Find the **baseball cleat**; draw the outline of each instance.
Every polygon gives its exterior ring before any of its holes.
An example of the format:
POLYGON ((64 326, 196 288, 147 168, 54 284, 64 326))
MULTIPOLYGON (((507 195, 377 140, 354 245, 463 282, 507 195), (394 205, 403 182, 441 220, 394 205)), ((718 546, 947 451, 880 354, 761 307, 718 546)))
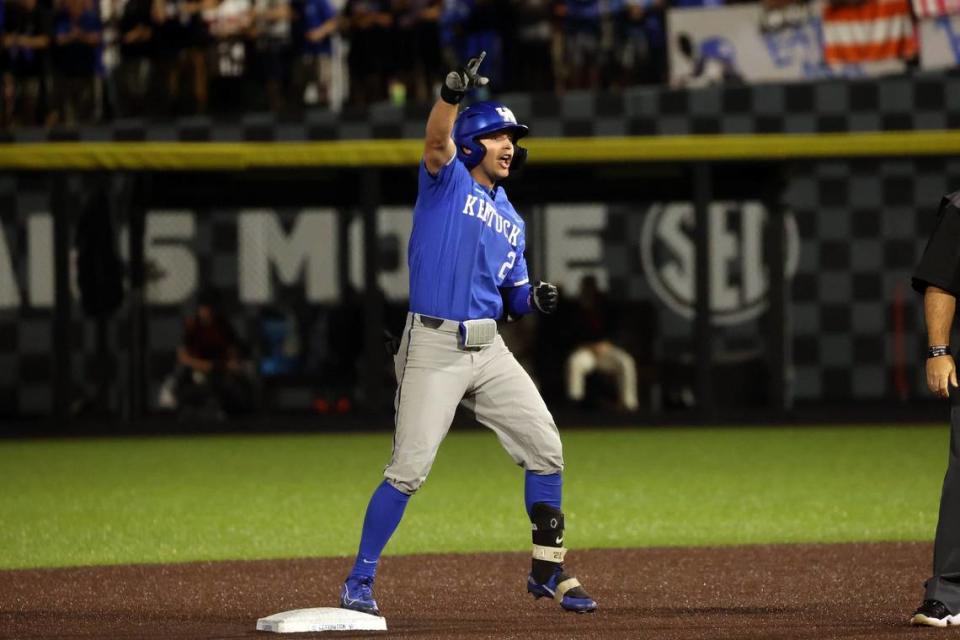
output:
POLYGON ((527 589, 536 599, 544 597, 549 597, 558 601, 564 610, 579 613, 589 613, 597 610, 597 604, 585 591, 580 583, 576 578, 568 576, 558 567, 545 583, 538 583, 532 575, 528 576, 527 589))
POLYGON ((937 627, 945 627, 953 625, 960 625, 960 615, 952 615, 943 603, 937 600, 924 600, 922 604, 915 612, 910 621, 911 625, 923 625, 937 627))
POLYGON ((381 615, 373 594, 373 578, 364 576, 349 576, 341 587, 339 607, 377 616, 381 615))

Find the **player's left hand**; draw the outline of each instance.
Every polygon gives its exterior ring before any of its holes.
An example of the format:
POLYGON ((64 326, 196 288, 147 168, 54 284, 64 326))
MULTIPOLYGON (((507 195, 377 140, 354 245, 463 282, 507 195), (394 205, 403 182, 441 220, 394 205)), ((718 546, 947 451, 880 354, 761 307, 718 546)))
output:
POLYGON ((557 309, 559 301, 559 293, 556 285, 542 281, 538 281, 533 287, 531 292, 532 302, 541 313, 548 315, 554 313, 557 309))
POLYGON ((469 60, 465 67, 448 73, 441 87, 441 99, 450 104, 459 104, 466 92, 473 88, 485 86, 489 81, 487 77, 481 76, 478 72, 479 67, 486 55, 484 50, 478 56, 469 60))

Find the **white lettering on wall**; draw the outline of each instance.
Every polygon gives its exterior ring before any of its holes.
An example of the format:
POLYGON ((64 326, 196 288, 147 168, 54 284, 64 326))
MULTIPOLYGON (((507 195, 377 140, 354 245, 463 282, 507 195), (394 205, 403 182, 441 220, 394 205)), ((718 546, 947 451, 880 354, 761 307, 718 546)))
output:
MULTIPOLYGON (((396 268, 389 268, 381 263, 378 282, 387 298, 394 301, 404 301, 409 294, 408 242, 412 229, 413 218, 412 207, 381 207, 377 213, 377 235, 381 242, 386 242, 394 245, 398 250, 396 268)), ((363 224, 360 218, 355 217, 351 222, 349 230, 350 256, 350 284, 358 291, 365 290, 363 264, 364 258, 363 235, 363 224)))
POLYGON ((606 226, 607 214, 607 204, 578 204, 573 205, 546 205, 545 210, 546 241, 543 249, 546 253, 546 274, 531 274, 533 278, 541 278, 559 285, 570 294, 575 294, 579 289, 581 279, 587 275, 595 275, 601 290, 607 287, 607 270, 601 263, 603 251, 603 245, 600 235, 606 226))
MULTIPOLYGON (((759 316, 766 308, 769 283, 769 259, 763 256, 763 234, 767 226, 768 215, 765 206, 757 201, 715 202, 709 205, 708 218, 709 267, 711 296, 709 305, 714 324, 729 325, 747 321, 759 316)), ((669 308, 685 318, 694 318, 696 298, 696 276, 694 230, 694 207, 689 201, 652 204, 646 215, 641 236, 641 255, 647 280, 654 292, 669 308)), ((796 272, 799 256, 799 238, 793 217, 787 212, 784 216, 786 254, 783 258, 788 279, 796 272)))
POLYGON ((240 213, 238 225, 239 298, 242 302, 254 304, 268 303, 273 300, 273 281, 271 276, 275 273, 277 280, 286 285, 295 285, 305 279, 305 299, 310 302, 330 302, 338 299, 337 280, 338 249, 336 241, 336 219, 332 209, 312 209, 300 212, 289 235, 283 229, 277 213, 267 210, 249 210, 240 213))
POLYGON ((146 297, 148 302, 156 304, 178 304, 187 300, 195 292, 197 285, 197 261, 192 246, 195 236, 195 220, 193 212, 185 211, 159 210, 149 212, 146 219, 144 243, 144 257, 147 264, 147 272, 146 297))
MULTIPOLYGON (((28 265, 28 297, 30 304, 34 307, 53 307, 55 297, 53 219, 49 212, 31 213, 27 219, 28 265)), ((68 262, 73 270, 75 263, 72 259, 68 262)), ((76 279, 71 277, 71 283, 76 279)))
POLYGON ((0 224, 0 308, 15 308, 19 307, 21 298, 13 267, 13 263, 4 231, 4 227, 0 224))

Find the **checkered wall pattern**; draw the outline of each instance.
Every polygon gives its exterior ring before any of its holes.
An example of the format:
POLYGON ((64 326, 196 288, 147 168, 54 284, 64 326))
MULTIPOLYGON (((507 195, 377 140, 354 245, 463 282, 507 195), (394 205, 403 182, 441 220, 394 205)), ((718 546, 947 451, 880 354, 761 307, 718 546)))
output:
MULTIPOLYGON (((923 361, 925 338, 920 300, 909 288, 909 276, 931 232, 938 201, 944 193, 960 188, 960 160, 930 159, 793 162, 782 203, 794 216, 800 235, 800 263, 789 289, 794 391, 797 401, 908 398, 924 394, 923 361)), ((530 122, 538 136, 671 135, 694 133, 816 132, 954 128, 960 125, 960 76, 923 77, 713 88, 690 91, 635 89, 618 96, 566 95, 560 100, 535 96, 503 96, 521 120, 530 122)), ((29 241, 26 232, 28 216, 51 209, 43 177, 0 176, 0 224, 23 303, 16 309, 0 309, 0 415, 48 414, 52 404, 51 315, 48 308, 32 306, 27 299, 29 241)), ((186 119, 167 126, 147 126, 131 121, 75 132, 18 132, 15 141, 38 141, 42 139, 119 140, 288 140, 382 137, 420 137, 423 114, 418 110, 375 106, 366 117, 309 114, 302 122, 286 123, 255 115, 236 122, 213 123, 204 119, 186 119)), ((215 286, 229 297, 236 289, 236 212, 220 211, 198 216, 194 249, 205 285, 215 286)), ((611 286, 623 288, 631 297, 654 300, 636 253, 639 219, 616 222, 628 233, 607 234, 611 286)), ((150 308, 149 397, 154 403, 159 383, 171 367, 181 331, 182 307, 150 308)), ((73 311, 73 380, 85 381, 98 364, 94 351, 94 328, 75 303, 73 311)), ((666 344, 688 340, 693 327, 659 304, 659 326, 666 344)), ((110 332, 111 368, 116 373, 125 367, 123 322, 114 322, 110 332)), ((717 331, 720 344, 742 345, 758 328, 750 324, 717 331)), ((234 322, 242 332, 251 323, 247 312, 235 308, 234 322)), ((116 407, 124 390, 121 383, 110 388, 110 405, 116 407)))
MULTIPOLYGON (((572 91, 558 98, 551 95, 507 94, 494 96, 509 106, 520 121, 530 124, 532 134, 541 137, 842 132, 957 129, 960 125, 960 75, 923 73, 916 76, 826 80, 806 83, 718 86, 692 90, 633 87, 615 95, 572 91)), ((22 130, 6 136, 14 142, 37 142, 42 140, 240 141, 421 138, 429 106, 378 104, 363 112, 309 112, 294 122, 268 114, 249 114, 229 121, 198 117, 185 118, 166 124, 149 123, 135 118, 75 131, 22 130)))

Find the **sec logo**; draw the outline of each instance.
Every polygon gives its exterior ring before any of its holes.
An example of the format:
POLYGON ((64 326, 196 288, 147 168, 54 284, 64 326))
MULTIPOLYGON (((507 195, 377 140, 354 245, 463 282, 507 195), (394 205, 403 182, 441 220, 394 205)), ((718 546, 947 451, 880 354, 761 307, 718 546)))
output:
MULTIPOLYGON (((763 239, 769 214, 762 203, 757 201, 715 202, 709 205, 708 220, 709 271, 711 295, 710 305, 711 323, 718 325, 733 325, 754 319, 764 312, 768 303, 770 256, 765 256, 763 239)), ((688 201, 651 204, 645 217, 641 233, 641 258, 646 279, 657 297, 672 310, 683 317, 690 319, 694 318, 696 298, 694 225, 695 219, 693 204, 688 201)), ((794 218, 788 213, 784 216, 785 238, 785 273, 788 280, 796 273, 799 256, 799 238, 794 218)))

